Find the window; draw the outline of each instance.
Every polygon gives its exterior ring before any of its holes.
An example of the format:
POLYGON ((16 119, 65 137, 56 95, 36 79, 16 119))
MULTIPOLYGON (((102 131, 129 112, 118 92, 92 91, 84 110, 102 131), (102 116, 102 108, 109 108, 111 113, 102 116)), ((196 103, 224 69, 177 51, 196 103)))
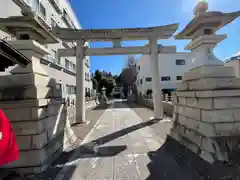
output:
POLYGON ((65 22, 69 28, 75 28, 74 24, 73 23, 66 10, 64 8, 63 13, 63 17, 65 21, 65 22))
POLYGON ((90 67, 89 66, 89 61, 86 57, 85 62, 86 66, 90 67))
POLYGON ((56 63, 60 65, 61 63, 61 61, 59 57, 56 57, 56 63))
POLYGON ((150 77, 146 77, 145 80, 147 82, 151 82, 152 80, 152 78, 150 77))
POLYGON ((74 86, 74 91, 76 95, 76 86, 74 86))
POLYGON ((49 0, 52 5, 59 14, 60 14, 62 10, 59 4, 59 0, 49 0))
POLYGON ((69 94, 71 93, 70 85, 66 85, 66 93, 69 94))
POLYGON ((76 94, 76 86, 72 86, 74 85, 70 86, 70 93, 72 94, 76 94))
POLYGON ((52 49, 51 51, 52 51, 51 55, 48 56, 50 61, 54 62, 52 63, 57 63, 57 52, 56 51, 52 49))
POLYGON ((67 59, 65 59, 65 67, 68 71, 70 67, 70 61, 67 59))
POLYGON ((37 11, 38 13, 40 1, 38 0, 27 0, 27 3, 31 5, 32 6, 32 10, 35 11, 37 11))
POLYGON ((77 65, 73 64, 73 71, 76 72, 76 66, 77 65))
POLYGON ((177 75, 176 80, 182 80, 182 76, 178 76, 177 75))
POLYGON ((51 27, 53 28, 57 26, 57 24, 54 18, 51 18, 51 27))
POLYGON ((62 90, 62 84, 58 83, 56 85, 56 89, 61 90, 62 90))
POLYGON ((143 82, 142 78, 141 80, 140 78, 140 84, 144 83, 143 82))
POLYGON ((151 90, 153 89, 148 89, 146 92, 147 95, 151 95, 153 91, 151 90))
POLYGON ((87 80, 90 81, 90 75, 91 74, 87 73, 87 80))
POLYGON ((70 85, 66 85, 66 93, 69 94, 76 94, 76 86, 70 85))
POLYGON ((138 66, 138 70, 140 70, 140 66, 138 66))
POLYGON ((170 81, 171 80, 170 76, 163 76, 165 77, 161 77, 161 81, 170 81))
POLYGON ((176 65, 185 65, 185 60, 183 59, 177 59, 176 61, 176 65))
POLYGON ((39 12, 41 16, 45 19, 46 17, 46 10, 44 6, 40 3, 39 12))
POLYGON ((69 69, 72 70, 73 70, 73 64, 70 60, 69 65, 69 69))

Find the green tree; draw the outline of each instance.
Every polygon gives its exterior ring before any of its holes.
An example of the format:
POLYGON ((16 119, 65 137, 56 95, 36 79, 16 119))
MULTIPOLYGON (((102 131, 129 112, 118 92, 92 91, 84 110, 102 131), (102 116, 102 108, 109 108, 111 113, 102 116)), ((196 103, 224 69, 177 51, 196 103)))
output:
POLYGON ((109 95, 112 91, 113 87, 116 86, 116 81, 120 81, 120 79, 118 75, 114 75, 113 77, 111 72, 108 72, 96 70, 95 73, 92 74, 92 80, 94 89, 96 89, 99 93, 104 86, 106 89, 106 94, 109 95))

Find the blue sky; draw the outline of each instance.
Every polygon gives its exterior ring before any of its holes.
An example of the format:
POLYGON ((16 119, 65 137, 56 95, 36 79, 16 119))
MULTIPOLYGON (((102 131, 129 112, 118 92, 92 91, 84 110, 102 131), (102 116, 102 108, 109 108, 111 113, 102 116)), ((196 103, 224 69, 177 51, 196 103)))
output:
MULTIPOLYGON (((94 28, 92 29, 105 28, 116 28, 139 27, 143 27, 164 25, 172 23, 178 23, 180 24, 177 32, 181 31, 192 18, 193 16, 193 8, 197 0, 69 0, 77 16, 82 27, 85 29, 94 28)), ((224 60, 225 58, 237 53, 240 49, 240 18, 222 29, 217 34, 228 34, 228 38, 218 45, 215 50, 216 56, 224 60)), ((126 56, 91 56, 91 71, 93 72, 97 69, 104 70, 108 72, 112 72, 114 74, 120 73, 124 63, 126 56)), ((209 0, 209 9, 212 10, 220 10, 218 11, 228 12, 240 10, 240 0, 209 0)), ((159 43, 166 45, 176 45, 178 51, 184 51, 184 47, 187 45, 188 41, 182 40, 175 40, 172 38, 168 40, 160 40, 159 43)), ((135 42, 123 42, 124 45, 135 45, 137 46, 146 44, 146 41, 137 41, 135 42)), ((109 46, 109 43, 96 43, 91 45, 94 47, 98 47, 109 46)))

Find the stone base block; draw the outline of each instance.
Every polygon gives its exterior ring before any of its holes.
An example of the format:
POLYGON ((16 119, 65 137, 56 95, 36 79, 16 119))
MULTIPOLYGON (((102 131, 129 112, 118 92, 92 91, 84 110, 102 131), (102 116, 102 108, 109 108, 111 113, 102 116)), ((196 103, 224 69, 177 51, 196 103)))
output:
POLYGON ((36 99, 45 99, 52 98, 53 96, 53 92, 52 88, 48 87, 39 87, 34 86, 30 87, 23 87, 7 88, 1 91, 1 95, 0 100, 3 101, 19 100, 36 99))
POLYGON ((36 150, 28 150, 20 151, 20 159, 17 161, 9 164, 3 167, 4 168, 10 168, 14 170, 16 170, 24 174, 32 174, 39 173, 45 170, 48 166, 52 164, 54 160, 60 156, 69 146, 73 146, 75 143, 77 139, 73 132, 69 128, 65 128, 65 130, 64 130, 55 137, 46 145, 40 149, 36 150))
POLYGON ((3 110, 8 118, 11 120, 12 126, 16 134, 17 138, 17 142, 19 146, 20 152, 20 159, 17 161, 7 165, 5 168, 12 168, 20 171, 24 173, 38 173, 42 171, 52 163, 64 150, 67 146, 73 144, 76 138, 71 130, 71 125, 66 125, 69 118, 68 118, 66 105, 65 105, 63 100, 51 99, 32 99, 34 100, 10 101, 4 101, 0 106, 4 107, 3 110))
POLYGON ((64 106, 64 101, 60 99, 59 100, 55 99, 35 99, 31 100, 13 101, 4 101, 0 102, 0 107, 11 122, 18 122, 25 121, 23 122, 30 121, 35 121, 59 114, 60 110, 61 112, 65 109, 64 106))
POLYGON ((39 165, 35 166, 28 166, 22 167, 24 166, 18 167, 12 167, 10 166, 6 167, 2 167, 4 168, 8 168, 9 170, 9 168, 14 171, 20 172, 21 174, 30 175, 30 176, 34 174, 37 174, 42 172, 52 164, 63 152, 63 147, 60 147, 55 153, 48 157, 44 163, 44 164, 39 165))
POLYGON ((226 67, 222 65, 209 65, 207 66, 202 66, 191 70, 191 71, 184 74, 184 81, 179 86, 180 89, 174 94, 174 125, 170 135, 180 142, 182 144, 210 163, 214 163, 217 161, 229 161, 231 154, 239 150, 240 134, 240 78, 235 77, 232 67, 226 67))
POLYGON ((29 73, 27 74, 17 74, 5 76, 0 76, 0 80, 1 84, 0 85, 0 89, 2 89, 14 87, 25 87, 32 86, 49 87, 54 87, 56 86, 56 82, 55 80, 48 77, 49 76, 45 76, 35 73, 29 73))
POLYGON ((205 66, 201 66, 193 69, 185 73, 184 74, 184 81, 189 80, 199 79, 206 78, 216 78, 231 77, 235 77, 234 70, 234 68, 229 66, 219 65, 207 65, 205 66))
POLYGON ((64 133, 62 132, 61 134, 47 144, 47 145, 40 149, 36 150, 34 150, 20 151, 19 158, 20 156, 19 160, 9 164, 4 167, 12 167, 10 168, 19 167, 24 167, 35 166, 39 166, 43 164, 47 164, 45 162, 59 149, 62 147, 63 143, 64 133))

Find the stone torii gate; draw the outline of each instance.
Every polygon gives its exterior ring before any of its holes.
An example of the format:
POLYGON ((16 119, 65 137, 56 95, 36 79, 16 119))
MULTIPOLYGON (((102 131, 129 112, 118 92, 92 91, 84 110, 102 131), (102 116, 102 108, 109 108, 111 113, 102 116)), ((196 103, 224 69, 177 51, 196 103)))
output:
POLYGON ((159 53, 167 51, 168 48, 172 48, 172 46, 168 47, 159 47, 157 41, 160 39, 167 39, 171 37, 176 31, 178 27, 178 24, 170 24, 170 25, 154 27, 144 28, 135 28, 113 29, 89 29, 85 30, 81 29, 77 30, 73 29, 56 27, 53 31, 62 41, 67 42, 76 42, 77 44, 76 48, 62 49, 58 49, 59 56, 62 57, 76 56, 76 113, 76 123, 85 123, 85 91, 84 84, 85 80, 84 61, 85 56, 91 56, 131 54, 150 54, 152 67, 152 80, 153 98, 155 118, 158 119, 163 119, 162 100, 162 96, 160 84, 159 71, 158 55, 159 53), (121 47, 120 42, 122 41, 126 41, 129 40, 149 40, 149 46, 125 47, 121 47), (93 42, 96 41, 109 41, 113 43, 113 48, 90 48, 85 46, 86 42, 93 42))

